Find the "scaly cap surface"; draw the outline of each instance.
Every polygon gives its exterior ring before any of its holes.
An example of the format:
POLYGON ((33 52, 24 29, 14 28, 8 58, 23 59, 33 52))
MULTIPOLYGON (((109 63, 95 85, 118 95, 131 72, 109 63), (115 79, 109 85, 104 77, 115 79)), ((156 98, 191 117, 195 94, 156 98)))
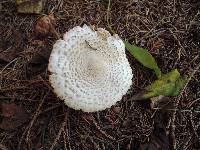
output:
POLYGON ((84 25, 83 28, 79 26, 75 27, 64 34, 63 39, 58 40, 54 45, 49 61, 48 69, 51 73, 49 79, 54 91, 60 99, 64 100, 65 104, 70 107, 76 110, 81 110, 87 112, 91 112, 103 110, 109 108, 117 102, 121 100, 123 95, 126 94, 132 83, 132 76, 133 78, 132 70, 126 57, 125 50, 125 46, 123 42, 117 35, 111 36, 109 32, 99 27, 97 31, 93 31, 89 26, 84 25))

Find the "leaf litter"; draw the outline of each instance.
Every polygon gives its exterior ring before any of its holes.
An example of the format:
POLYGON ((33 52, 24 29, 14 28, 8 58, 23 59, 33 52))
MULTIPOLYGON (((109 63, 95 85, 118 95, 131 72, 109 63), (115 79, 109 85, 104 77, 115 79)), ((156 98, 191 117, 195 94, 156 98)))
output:
POLYGON ((21 107, 20 107, 13 103, 2 103, 0 106, 1 110, 1 114, 0 115, 2 118, 0 124, 0 128, 6 130, 17 130, 17 128, 21 126, 29 120, 29 114, 21 107))
MULTIPOLYGON (((113 113, 110 109, 100 112, 91 114, 93 120, 81 118, 82 112, 70 110, 67 119, 63 119, 66 111, 63 103, 51 92, 46 96, 44 104, 40 109, 41 115, 35 117, 34 123, 29 130, 29 136, 22 136, 22 130, 28 126, 25 122, 21 127, 14 131, 12 137, 8 136, 11 132, 4 130, 0 136, 3 145, 12 150, 18 146, 18 149, 34 149, 36 144, 41 149, 49 149, 54 142, 53 147, 59 149, 127 149, 140 149, 152 143, 154 146, 159 145, 172 145, 175 143, 181 148, 195 149, 199 148, 198 135, 196 128, 199 121, 199 114, 189 110, 196 109, 199 105, 199 89, 200 81, 198 73, 194 76, 184 92, 178 107, 180 110, 186 108, 190 111, 183 113, 177 113, 175 123, 176 127, 175 134, 176 140, 172 141, 168 138, 171 133, 168 129, 166 125, 155 125, 166 120, 169 124, 168 116, 150 107, 146 102, 136 102, 130 101, 131 97, 145 87, 154 81, 156 77, 151 71, 147 70, 135 61, 128 52, 127 55, 135 74, 136 84, 131 87, 130 92, 116 106, 120 108, 117 114, 113 113), (110 135, 117 140, 114 141, 106 137, 110 135), (159 142, 161 139, 165 139, 163 143, 159 142), (45 136, 40 131, 45 131, 45 136), (156 117, 159 113, 162 117, 156 117), (46 118, 50 121, 45 122, 46 118), (188 105, 194 102, 194 105, 188 105), (58 105, 61 107, 53 107, 58 105), (165 134, 158 134, 167 132, 165 134)), ((199 40, 195 37, 199 37, 198 27, 199 23, 198 18, 198 2, 191 0, 187 0, 180 3, 176 1, 165 1, 159 2, 150 0, 140 1, 125 1, 118 0, 111 1, 110 12, 111 17, 110 24, 112 27, 123 39, 127 38, 130 43, 135 43, 144 47, 148 47, 147 42, 156 38, 164 40, 161 48, 158 44, 159 51, 152 53, 157 61, 159 66, 164 73, 170 72, 173 68, 178 68, 181 74, 186 74, 192 70, 199 62, 199 40), (186 51, 187 55, 183 55, 182 49, 186 51)), ((22 57, 15 63, 5 68, 1 78, 2 83, 1 88, 11 87, 2 92, 0 88, 0 99, 15 100, 19 106, 25 106, 25 109, 33 115, 41 102, 40 97, 41 93, 51 89, 48 83, 48 74, 45 68, 38 74, 33 74, 34 70, 30 68, 30 64, 43 64, 43 58, 31 63, 31 59, 36 56, 36 53, 44 48, 50 51, 54 42, 58 38, 50 34, 42 36, 36 36, 34 27, 37 21, 38 16, 30 15, 20 15, 15 12, 15 7, 13 3, 7 1, 2 4, 2 10, 0 14, 0 49, 5 50, 16 45, 9 39, 18 40, 11 35, 16 29, 22 32, 25 38, 20 44, 20 49, 16 49, 22 51, 22 57), (34 40, 46 41, 45 44, 30 44, 34 40), (29 88, 23 88, 24 86, 29 88)), ((78 0, 72 1, 48 0, 45 9, 47 15, 52 13, 60 18, 56 23, 55 28, 60 35, 77 25, 90 24, 94 24, 98 27, 106 27, 105 18, 108 3, 105 1, 88 1, 78 0)), ((1 63, 1 69, 6 66, 1 63)), ((36 65, 35 68, 40 68, 40 65, 36 65)), ((173 110, 165 110, 170 113, 173 110)), ((172 105, 174 101, 170 99, 172 105)), ((156 108, 161 105, 157 104, 156 108)), ((49 57, 45 54, 47 59, 49 57)))

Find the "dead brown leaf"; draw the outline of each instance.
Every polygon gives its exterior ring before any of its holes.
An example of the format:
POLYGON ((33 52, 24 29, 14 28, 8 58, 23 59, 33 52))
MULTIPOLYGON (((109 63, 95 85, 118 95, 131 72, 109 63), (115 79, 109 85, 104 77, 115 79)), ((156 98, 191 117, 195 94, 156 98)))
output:
POLYGON ((35 32, 36 36, 45 36, 51 34, 58 36, 58 34, 55 29, 56 21, 56 20, 53 14, 48 14, 50 15, 46 15, 37 20, 35 27, 35 32))
POLYGON ((164 108, 166 109, 172 107, 170 102, 173 101, 168 97, 164 96, 160 95, 162 96, 159 96, 151 98, 151 108, 154 109, 161 108, 159 109, 164 108))
POLYGON ((27 121, 28 121, 29 116, 27 112, 21 107, 20 107, 13 103, 9 104, 2 103, 0 107, 1 107, 1 113, 0 115, 2 116, 2 120, 0 124, 0 128, 6 130, 14 130, 18 127, 20 126, 27 121))
POLYGON ((17 57, 17 54, 15 50, 11 52, 4 52, 4 51, 0 49, 0 61, 9 62, 10 62, 17 57))
POLYGON ((153 131, 149 137, 149 141, 144 143, 140 143, 140 150, 170 150, 169 146, 170 146, 169 142, 169 138, 167 132, 167 127, 169 119, 169 114, 168 112, 164 110, 159 110, 155 115, 153 119, 154 122, 153 127, 154 128, 153 131))

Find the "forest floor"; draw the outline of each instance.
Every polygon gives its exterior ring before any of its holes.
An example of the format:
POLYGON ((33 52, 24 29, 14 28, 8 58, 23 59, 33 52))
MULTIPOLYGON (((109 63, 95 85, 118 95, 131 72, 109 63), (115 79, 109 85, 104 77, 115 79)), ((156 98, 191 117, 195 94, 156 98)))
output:
MULTIPOLYGON (((170 149, 191 150, 199 149, 200 145, 200 73, 198 69, 189 82, 179 97, 169 98, 169 105, 166 109, 159 106, 153 109, 149 100, 141 102, 132 101, 129 99, 157 78, 152 71, 145 68, 140 64, 127 52, 127 56, 134 73, 133 84, 131 88, 122 100, 110 109, 94 113, 86 113, 68 108, 53 92, 48 80, 48 70, 47 72, 48 59, 54 44, 58 37, 51 35, 41 37, 35 36, 34 29, 36 22, 42 15, 26 14, 21 14, 17 13, 16 7, 12 0, 0 0, 0 102, 1 106, 0 117, 0 149, 5 150, 29 150, 62 149, 73 150, 80 149, 91 150, 95 149, 110 150, 157 150, 162 149, 166 150, 170 149)), ((123 39, 127 39, 132 43, 145 48, 154 56, 162 72, 166 73, 175 68, 177 68, 183 76, 191 74, 200 63, 200 4, 199 0, 111 0, 110 11, 110 22, 113 29, 123 39)), ((85 24, 108 29, 107 17, 108 0, 47 0, 44 12, 47 15, 51 13, 55 14, 56 22, 55 28, 58 35, 62 35, 68 30, 78 25, 81 26, 85 24)))

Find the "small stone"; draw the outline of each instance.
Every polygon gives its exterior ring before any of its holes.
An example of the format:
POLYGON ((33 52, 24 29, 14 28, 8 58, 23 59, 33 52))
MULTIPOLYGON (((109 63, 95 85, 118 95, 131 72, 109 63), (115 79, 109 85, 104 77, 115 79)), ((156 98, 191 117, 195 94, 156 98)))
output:
POLYGON ((40 14, 42 11, 44 6, 45 0, 16 0, 17 6, 17 11, 20 13, 29 13, 40 14))

